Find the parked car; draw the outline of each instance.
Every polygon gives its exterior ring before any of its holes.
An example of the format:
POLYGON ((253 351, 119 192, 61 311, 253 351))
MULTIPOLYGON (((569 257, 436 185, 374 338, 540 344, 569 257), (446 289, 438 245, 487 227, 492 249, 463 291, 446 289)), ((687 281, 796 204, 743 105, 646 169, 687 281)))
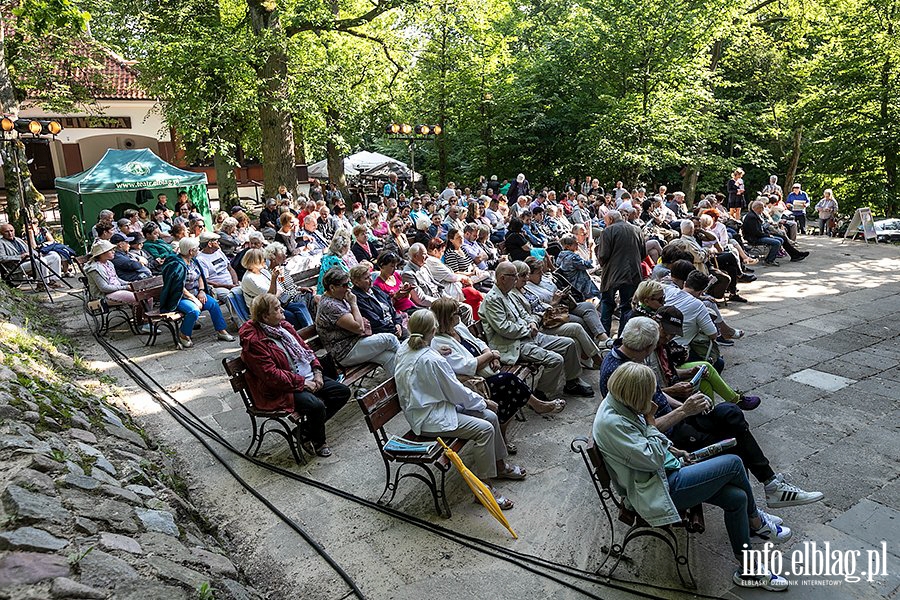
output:
MULTIPOLYGON (((900 242, 900 219, 894 218, 874 221, 876 236, 878 242, 900 242)), ((861 224, 858 228, 858 236, 862 237, 863 228, 861 224)))

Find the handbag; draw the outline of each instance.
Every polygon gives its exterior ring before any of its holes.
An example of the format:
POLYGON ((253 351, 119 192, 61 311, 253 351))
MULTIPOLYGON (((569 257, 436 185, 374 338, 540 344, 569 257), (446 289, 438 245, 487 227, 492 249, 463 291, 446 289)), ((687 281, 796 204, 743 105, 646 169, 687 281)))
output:
POLYGON ((541 316, 541 322, 544 329, 554 329, 564 324, 569 322, 569 310, 567 307, 559 305, 555 305, 547 308, 541 316))
POLYGON ((715 340, 702 335, 697 335, 690 343, 689 347, 691 352, 696 355, 702 357, 705 362, 714 363, 720 358, 720 348, 715 340))
POLYGON ((476 393, 486 400, 490 400, 491 398, 489 389, 485 378, 478 376, 467 377, 463 376, 458 376, 459 381, 467 388, 476 393))

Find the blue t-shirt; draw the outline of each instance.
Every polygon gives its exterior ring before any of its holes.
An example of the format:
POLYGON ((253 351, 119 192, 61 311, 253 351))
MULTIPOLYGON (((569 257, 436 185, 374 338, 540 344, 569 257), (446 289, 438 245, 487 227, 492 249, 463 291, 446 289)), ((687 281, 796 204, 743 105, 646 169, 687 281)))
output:
MULTIPOLYGON (((619 350, 621 342, 617 340, 617 345, 607 354, 602 363, 599 375, 599 385, 602 398, 608 394, 608 380, 616 369, 625 363, 632 360, 619 350)), ((655 414, 655 418, 657 419, 671 412, 672 408, 669 404, 665 396, 657 383, 653 398, 658 408, 655 414)), ((667 436, 671 430, 664 432, 667 436)))
POLYGON ((802 191, 798 195, 798 193, 791 192, 786 199, 786 204, 792 204, 793 206, 792 213, 797 214, 804 213, 810 201, 806 191, 802 191))

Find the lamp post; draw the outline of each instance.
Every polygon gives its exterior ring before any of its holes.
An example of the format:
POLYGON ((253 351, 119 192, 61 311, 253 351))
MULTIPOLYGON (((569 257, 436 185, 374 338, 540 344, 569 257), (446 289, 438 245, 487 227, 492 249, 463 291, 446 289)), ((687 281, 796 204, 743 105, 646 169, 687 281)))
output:
POLYGON ((39 264, 47 269, 62 282, 71 287, 62 277, 42 261, 35 248, 32 236, 32 224, 30 212, 27 204, 25 186, 22 173, 20 157, 14 149, 18 149, 23 137, 30 134, 34 139, 44 135, 49 135, 55 138, 63 129, 60 123, 51 120, 15 118, 11 116, 4 115, 0 120, 0 131, 2 135, 1 141, 6 148, 6 156, 11 162, 11 170, 16 174, 16 183, 18 187, 24 226, 23 238, 26 242, 32 277, 39 281, 52 303, 53 299, 43 271, 39 264))
POLYGON ((413 126, 405 123, 391 123, 386 129, 386 133, 393 139, 397 139, 407 141, 410 155, 411 180, 414 197, 416 195, 415 180, 415 152, 417 140, 433 139, 437 136, 442 134, 443 128, 439 125, 428 125, 422 124, 413 126))

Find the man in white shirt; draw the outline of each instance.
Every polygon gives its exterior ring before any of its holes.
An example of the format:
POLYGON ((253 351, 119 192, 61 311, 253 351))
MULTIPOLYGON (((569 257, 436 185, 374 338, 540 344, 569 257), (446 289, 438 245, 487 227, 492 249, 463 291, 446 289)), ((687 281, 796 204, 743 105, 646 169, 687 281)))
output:
POLYGON ((456 194, 455 183, 451 181, 447 183, 447 187, 442 191, 439 197, 440 202, 445 205, 445 204, 449 203, 451 199, 456 199, 456 194))
POLYGON ((621 200, 622 196, 627 190, 623 186, 623 181, 617 181, 615 185, 614 191, 614 197, 617 202, 621 200))
POLYGON ((229 260, 219 246, 219 234, 204 231, 200 236, 200 251, 197 256, 197 260, 203 270, 204 275, 216 298, 220 302, 228 296, 231 289, 239 285, 237 274, 231 266, 229 260))

